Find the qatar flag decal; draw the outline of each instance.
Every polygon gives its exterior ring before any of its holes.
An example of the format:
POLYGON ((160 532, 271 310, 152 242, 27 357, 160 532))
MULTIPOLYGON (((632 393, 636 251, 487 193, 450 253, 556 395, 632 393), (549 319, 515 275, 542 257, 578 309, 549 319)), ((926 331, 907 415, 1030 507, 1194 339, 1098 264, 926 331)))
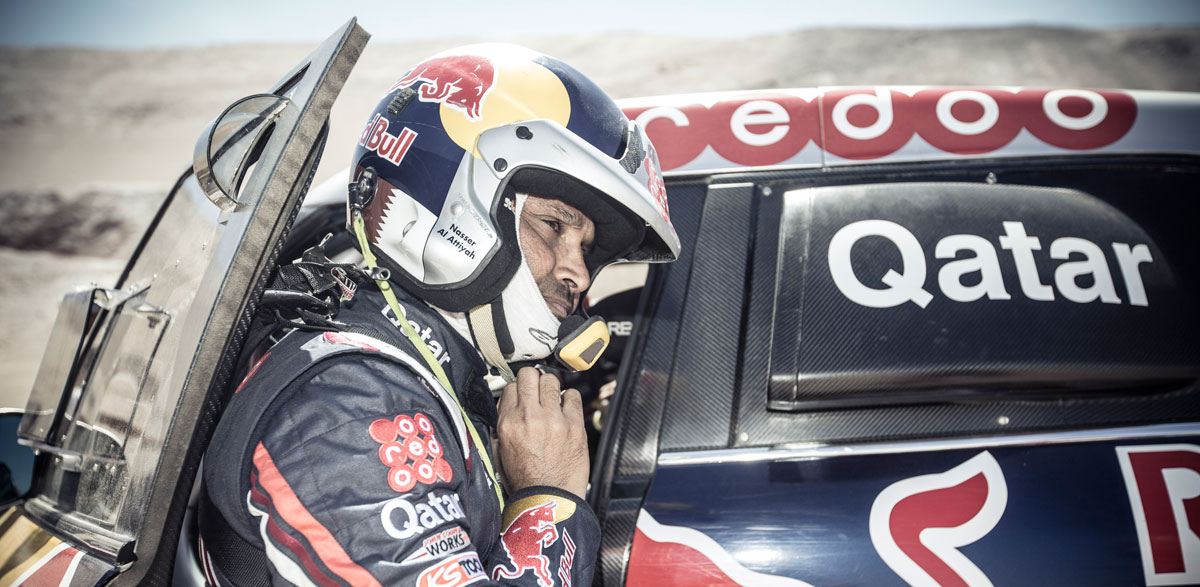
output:
POLYGON ((747 586, 762 587, 812 587, 807 583, 791 578, 756 572, 745 567, 711 537, 693 528, 661 524, 644 508, 638 517, 625 584, 630 587, 678 587, 700 585, 727 587, 747 586))
POLYGON ((69 585, 74 577, 77 569, 85 553, 65 543, 59 543, 43 555, 19 576, 11 585, 69 585))
POLYGON ((878 554, 893 571, 910 584, 916 586, 943 586, 958 585, 974 587, 993 585, 986 574, 957 549, 975 542, 987 535, 1003 516, 1007 503, 1007 486, 1000 466, 989 452, 985 451, 948 471, 908 478, 891 484, 877 496, 872 506, 869 524, 871 540, 878 554))

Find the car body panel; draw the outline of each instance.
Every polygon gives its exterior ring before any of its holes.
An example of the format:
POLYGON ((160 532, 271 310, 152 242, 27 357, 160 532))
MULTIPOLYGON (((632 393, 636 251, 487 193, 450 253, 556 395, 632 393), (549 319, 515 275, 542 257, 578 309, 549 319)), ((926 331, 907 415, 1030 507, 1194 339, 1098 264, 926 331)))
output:
MULTIPOLYGON (((649 271, 639 322, 635 322, 593 481, 603 530, 602 584, 886 585, 893 584, 1109 584, 1193 582, 1200 558, 1179 555, 1182 570, 1147 572, 1145 548, 1172 539, 1190 554, 1193 523, 1185 518, 1200 490, 1193 463, 1200 426, 1195 298, 1200 262, 1190 236, 1200 162, 1193 154, 1061 153, 1040 155, 757 169, 669 176, 673 220, 686 249, 677 263, 649 271), (955 542, 933 558, 954 561, 954 579, 925 580, 907 564, 916 538, 890 550, 871 534, 872 509, 885 490, 960 475, 971 469, 992 487, 1005 480, 1006 507, 995 524, 983 524, 984 513, 941 523, 955 542), (1014 259, 1001 242, 1004 221, 1043 228, 1035 260, 1048 287, 1070 284, 1053 276, 1069 260, 1050 257, 1051 245, 1059 238, 1094 239, 1112 276, 1121 275, 1111 243, 1133 241, 1155 248, 1154 263, 1141 266, 1148 283, 1145 300, 1120 287, 1121 303, 1068 298, 1057 288, 1054 300, 1034 300, 1024 294, 1014 259), (880 277, 890 270, 904 276, 923 262, 928 269, 919 282, 933 296, 924 307, 910 299, 876 306, 835 284, 829 251, 836 232, 862 221, 887 222, 910 231, 926 259, 902 258, 897 238, 855 244, 853 274, 881 294, 880 277), (976 257, 935 255, 936 244, 961 232, 999 252, 999 275, 1011 296, 948 298, 938 277, 943 267, 976 257), (1131 501, 1130 446, 1147 446, 1176 460, 1168 480, 1131 501), (960 552, 981 571, 973 574, 952 552, 960 552), (1160 512, 1151 524, 1133 508, 1160 512), (1041 545, 1037 558, 1026 556, 1027 545, 1041 545)), ((934 493, 938 509, 953 502, 934 493)))
POLYGON ((673 175, 728 171, 742 168, 811 167, 956 159, 1108 153, 1200 153, 1200 95, 1174 92, 1076 89, 1060 88, 879 86, 739 91, 628 99, 620 102, 626 115, 642 124, 658 150, 664 173, 673 175))
POLYGON ((733 582, 752 586, 745 571, 787 577, 818 585, 987 584, 1133 584, 1160 581, 1193 582, 1200 579, 1200 562, 1191 548, 1200 525, 1193 503, 1200 478, 1200 424, 1090 431, 1086 433, 879 445, 664 455, 644 503, 632 548, 628 584, 686 584, 700 572, 711 573, 714 566, 733 582), (731 557, 727 560, 699 537, 684 529, 701 532, 731 557))

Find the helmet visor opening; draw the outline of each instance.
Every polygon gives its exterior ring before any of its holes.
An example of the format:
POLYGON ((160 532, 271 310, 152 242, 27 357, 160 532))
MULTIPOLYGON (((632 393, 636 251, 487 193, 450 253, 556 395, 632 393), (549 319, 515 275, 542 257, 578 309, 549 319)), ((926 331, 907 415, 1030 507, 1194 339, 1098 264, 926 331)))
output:
POLYGON ((560 200, 579 210, 595 224, 595 238, 592 249, 584 258, 585 263, 592 274, 612 261, 625 257, 643 241, 645 233, 645 223, 633 212, 617 204, 608 196, 594 187, 578 179, 556 170, 531 165, 522 167, 513 171, 508 183, 509 190, 534 196, 560 200))

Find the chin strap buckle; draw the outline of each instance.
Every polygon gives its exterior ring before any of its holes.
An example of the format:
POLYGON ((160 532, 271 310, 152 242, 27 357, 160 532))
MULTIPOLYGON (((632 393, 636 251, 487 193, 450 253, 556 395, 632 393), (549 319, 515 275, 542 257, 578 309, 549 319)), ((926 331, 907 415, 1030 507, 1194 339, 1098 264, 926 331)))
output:
POLYGON ((366 272, 369 278, 376 281, 386 281, 390 279, 390 273, 388 269, 376 266, 373 266, 368 268, 366 272))

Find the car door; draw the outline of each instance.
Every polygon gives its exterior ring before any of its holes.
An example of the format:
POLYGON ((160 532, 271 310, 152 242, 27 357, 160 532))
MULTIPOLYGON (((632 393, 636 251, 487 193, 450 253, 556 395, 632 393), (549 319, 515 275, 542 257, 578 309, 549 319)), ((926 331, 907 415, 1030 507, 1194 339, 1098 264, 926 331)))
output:
POLYGON ((20 441, 38 451, 33 484, 21 503, 0 513, 0 583, 95 585, 115 579, 115 584, 169 584, 176 546, 190 492, 235 367, 248 324, 320 158, 326 136, 329 111, 369 35, 351 19, 265 92, 239 101, 219 115, 197 144, 194 163, 169 193, 114 288, 95 288, 66 296, 19 430, 20 441))
POLYGON ((1027 157, 1023 158, 736 173, 670 179, 671 216, 685 247, 678 263, 651 269, 595 469, 592 499, 603 524, 601 577, 604 585, 684 584, 803 585, 1190 583, 1200 576, 1200 560, 1191 553, 1197 526, 1194 502, 1200 478, 1200 354, 1194 341, 1200 260, 1189 241, 1200 169, 1194 156, 1027 157), (1029 258, 1044 288, 1034 287, 1029 258))

